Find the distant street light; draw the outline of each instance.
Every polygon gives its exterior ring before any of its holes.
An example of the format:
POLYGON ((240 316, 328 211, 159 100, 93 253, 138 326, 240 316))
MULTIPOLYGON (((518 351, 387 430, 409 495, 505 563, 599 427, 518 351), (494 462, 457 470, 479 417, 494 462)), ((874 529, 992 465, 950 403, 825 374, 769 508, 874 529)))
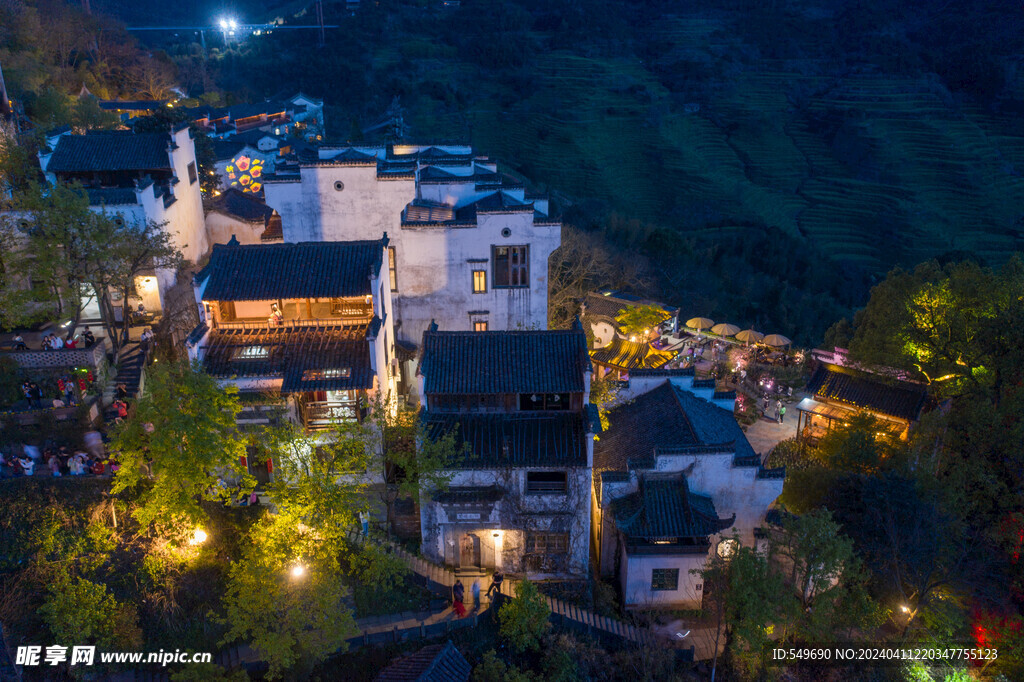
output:
POLYGON ((222 30, 227 30, 229 26, 227 21, 223 19, 219 20, 219 25, 222 30))
POLYGON ((292 577, 296 578, 300 578, 304 575, 305 571, 305 567, 300 563, 295 564, 291 570, 292 577))
POLYGON ((195 546, 204 543, 208 538, 208 534, 202 529, 197 528, 189 542, 189 544, 195 546))

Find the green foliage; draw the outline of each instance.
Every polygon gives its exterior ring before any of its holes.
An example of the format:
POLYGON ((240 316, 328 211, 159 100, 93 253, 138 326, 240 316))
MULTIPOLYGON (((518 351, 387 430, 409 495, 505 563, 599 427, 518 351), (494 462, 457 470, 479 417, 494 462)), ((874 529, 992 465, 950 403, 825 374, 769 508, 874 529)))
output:
POLYGON ((500 635, 509 643, 513 650, 520 653, 538 649, 543 637, 550 627, 549 619, 550 611, 546 601, 533 583, 524 579, 519 585, 517 595, 503 604, 499 610, 500 635))
POLYGON ((990 387, 1000 392, 1005 379, 1018 374, 1024 338, 1024 263, 1015 256, 999 270, 983 268, 970 261, 942 266, 933 261, 918 266, 912 273, 896 269, 873 290, 869 304, 854 317, 855 334, 851 346, 852 357, 861 362, 903 369, 928 382, 936 395, 949 396, 990 387))
POLYGON ((622 384, 609 376, 601 378, 596 377, 591 380, 590 395, 590 403, 597 405, 602 431, 608 430, 610 426, 609 415, 615 404, 617 396, 622 384))
POLYGON ((246 439, 236 431, 235 418, 241 408, 234 387, 222 387, 199 367, 183 363, 154 364, 147 372, 147 393, 137 402, 135 415, 116 430, 111 447, 122 466, 114 478, 113 492, 138 491, 140 505, 133 515, 145 527, 157 522, 178 523, 182 521, 189 527, 201 525, 209 518, 201 504, 202 500, 211 498, 219 477, 241 478, 243 492, 250 491, 254 483, 239 463, 245 453, 246 439))
POLYGON ((620 332, 626 335, 642 334, 646 331, 649 331, 665 320, 669 316, 666 312, 656 306, 644 304, 625 308, 616 318, 620 332))
POLYGON ((301 673, 345 646, 345 639, 358 632, 352 615, 342 602, 347 593, 343 583, 336 548, 324 542, 316 530, 303 527, 296 517, 287 512, 265 516, 251 531, 241 557, 231 565, 223 601, 224 615, 223 622, 228 628, 223 643, 242 641, 250 644, 269 665, 268 679, 278 679, 287 671, 301 673), (293 573, 299 565, 303 568, 300 576, 293 573))
POLYGON ((69 642, 94 644, 100 648, 128 650, 141 648, 142 635, 137 623, 137 614, 130 605, 119 604, 105 586, 58 570, 51 580, 47 599, 39 610, 57 643, 69 642))
POLYGON ((514 665, 508 665, 498 657, 493 649, 484 653, 480 661, 473 670, 471 678, 472 682, 532 682, 538 678, 530 672, 524 672, 514 665))
POLYGON ((816 449, 816 459, 829 469, 857 473, 872 473, 880 471, 883 467, 899 454, 901 443, 883 431, 884 427, 882 423, 868 414, 862 413, 851 417, 847 427, 832 430, 821 439, 816 449))
POLYGON ((394 554, 385 550, 382 546, 374 543, 366 543, 348 558, 355 578, 365 585, 371 586, 375 592, 385 592, 393 590, 402 585, 410 571, 408 567, 402 559, 394 554))
POLYGON ((244 669, 236 669, 229 671, 216 664, 210 663, 189 664, 170 675, 171 682, 248 682, 250 678, 244 669))

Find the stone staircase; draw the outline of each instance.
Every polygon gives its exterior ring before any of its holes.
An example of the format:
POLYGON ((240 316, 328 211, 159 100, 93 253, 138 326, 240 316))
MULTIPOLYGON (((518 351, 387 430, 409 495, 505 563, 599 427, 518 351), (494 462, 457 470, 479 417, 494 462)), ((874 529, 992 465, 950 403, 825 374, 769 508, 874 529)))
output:
POLYGON ((118 352, 117 372, 114 380, 107 385, 104 392, 103 403, 107 407, 105 416, 108 421, 116 417, 116 412, 109 407, 115 399, 117 385, 124 383, 130 399, 136 398, 144 385, 143 374, 148 354, 144 353, 139 343, 130 342, 118 352))

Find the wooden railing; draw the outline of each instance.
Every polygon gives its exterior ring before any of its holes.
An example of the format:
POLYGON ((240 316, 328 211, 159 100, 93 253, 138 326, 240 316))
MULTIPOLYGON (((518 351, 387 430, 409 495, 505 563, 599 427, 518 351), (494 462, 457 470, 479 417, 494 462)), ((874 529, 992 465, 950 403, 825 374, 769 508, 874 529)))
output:
POLYGON ((301 410, 303 422, 307 429, 314 430, 328 428, 332 423, 356 420, 359 416, 357 402, 344 403, 324 401, 311 401, 302 404, 301 410))

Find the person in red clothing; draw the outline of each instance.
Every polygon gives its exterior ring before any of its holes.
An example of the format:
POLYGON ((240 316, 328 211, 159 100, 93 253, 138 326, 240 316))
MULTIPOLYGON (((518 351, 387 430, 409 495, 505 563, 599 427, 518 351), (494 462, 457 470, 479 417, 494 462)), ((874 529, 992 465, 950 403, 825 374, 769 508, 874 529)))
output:
POLYGON ((453 610, 457 617, 461 618, 466 616, 466 610, 464 604, 464 586, 459 579, 456 581, 452 588, 453 604, 453 610))
POLYGON ((106 474, 105 462, 102 460, 97 460, 93 465, 92 470, 92 474, 97 476, 106 474))

